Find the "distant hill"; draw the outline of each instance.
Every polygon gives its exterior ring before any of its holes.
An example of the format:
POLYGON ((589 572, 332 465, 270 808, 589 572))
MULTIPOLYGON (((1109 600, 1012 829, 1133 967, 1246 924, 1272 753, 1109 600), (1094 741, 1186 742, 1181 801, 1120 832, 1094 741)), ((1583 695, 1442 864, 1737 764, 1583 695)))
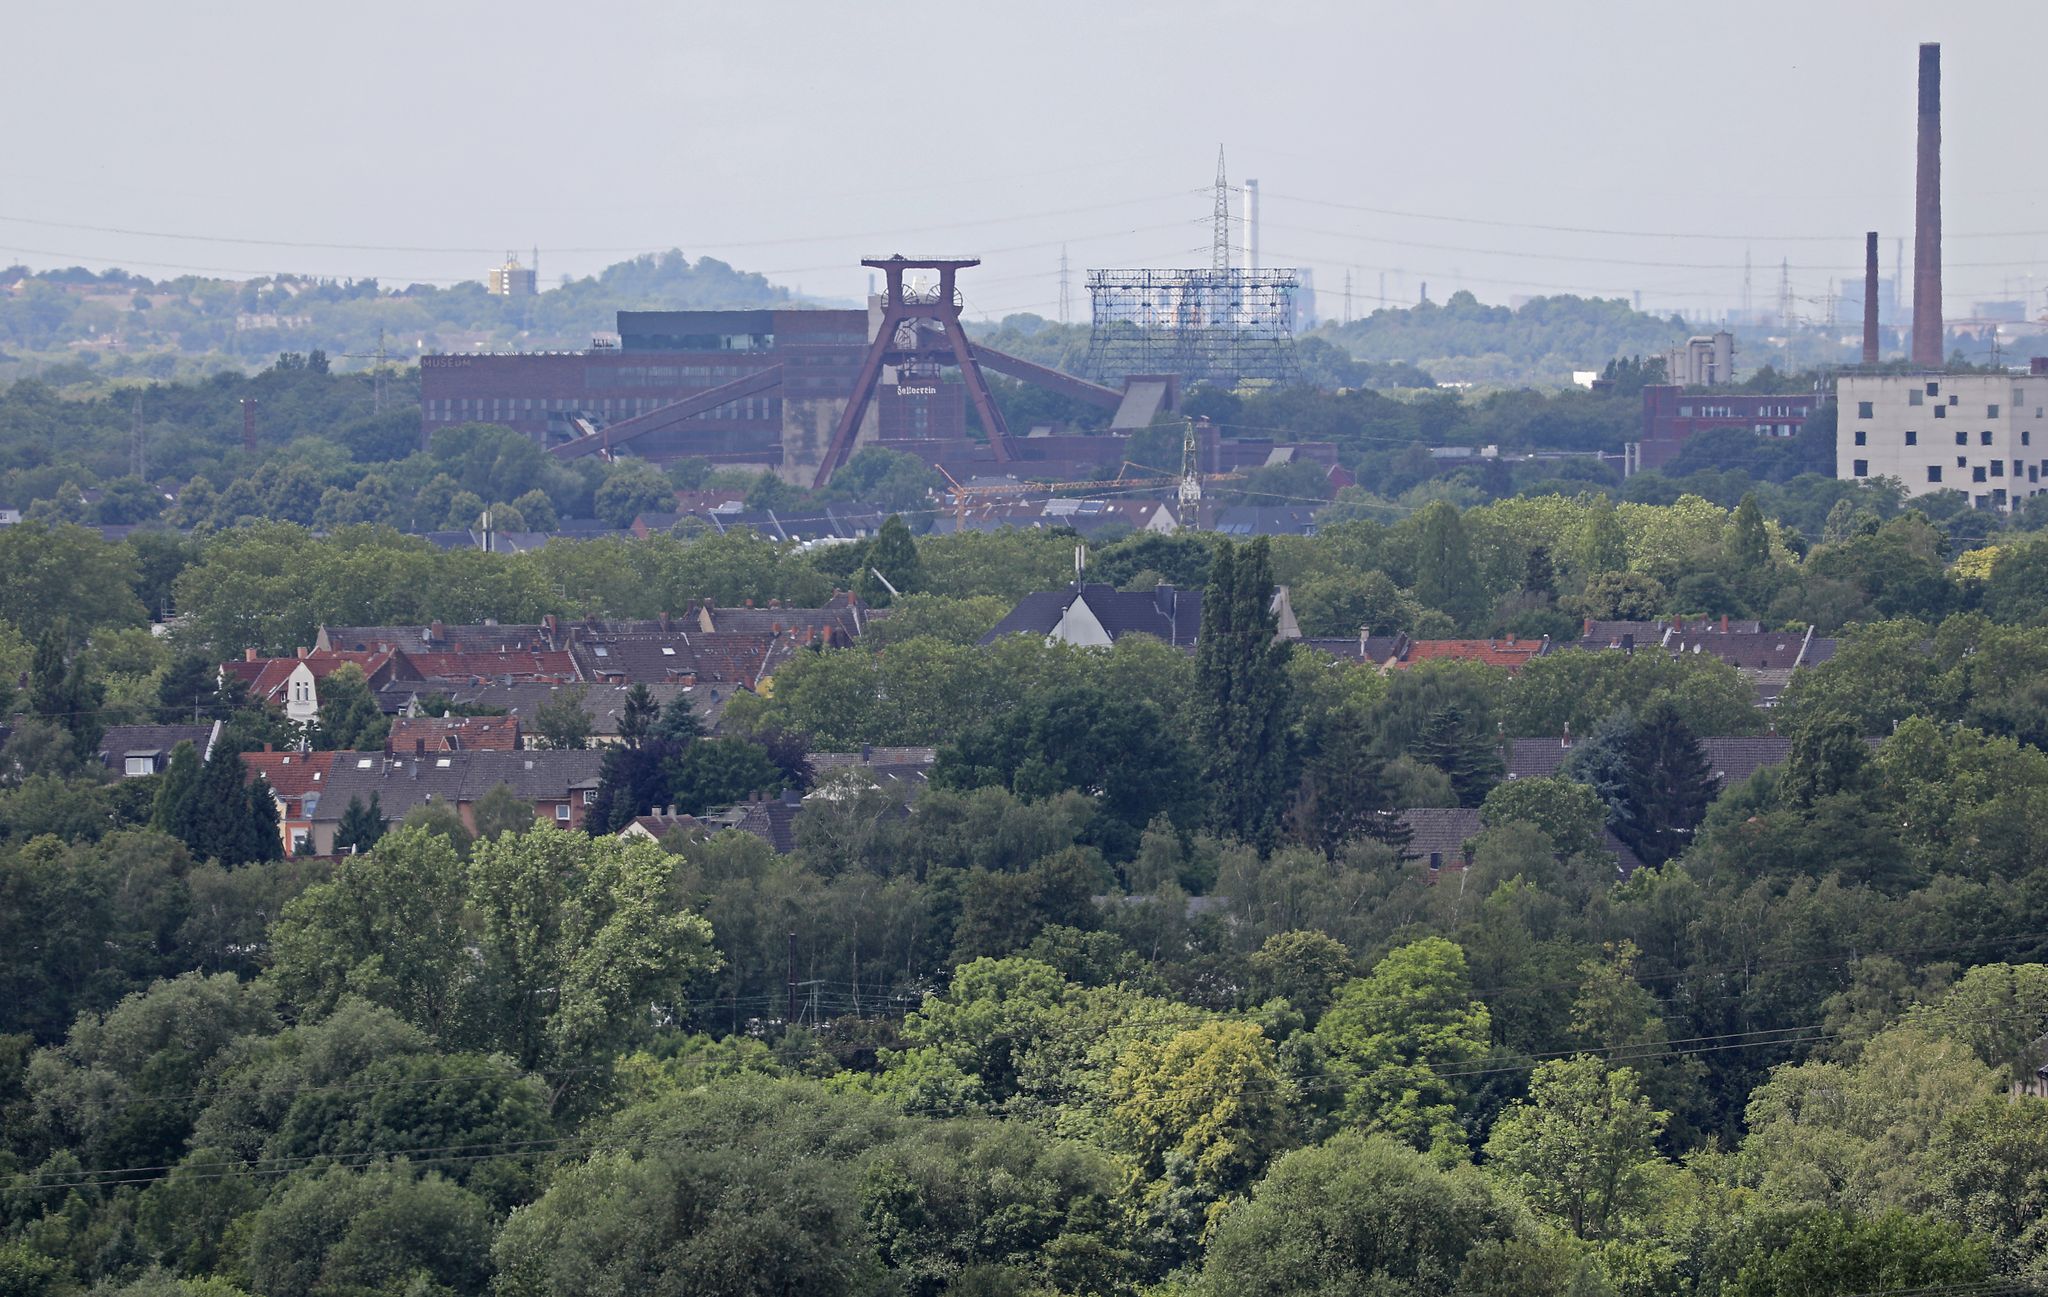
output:
POLYGON ((19 265, 0 271, 0 380, 36 371, 59 358, 83 363, 108 376, 174 377, 213 369, 262 367, 283 352, 325 351, 339 368, 357 367, 344 354, 372 352, 382 329, 391 352, 404 359, 424 350, 468 350, 477 346, 546 349, 587 347, 593 332, 609 331, 618 309, 728 309, 793 305, 790 291, 710 257, 691 260, 678 250, 634 258, 519 300, 489 296, 481 282, 393 287, 371 280, 326 280, 284 275, 240 281, 191 276, 155 281, 116 269, 99 273, 79 268, 34 273, 19 265))
POLYGON ((1572 370, 1597 369, 1615 357, 1658 353, 1693 332, 1682 319, 1637 313, 1625 301, 1567 296, 1537 298, 1517 308, 1483 305, 1470 293, 1461 291, 1442 304, 1426 303, 1410 308, 1382 309, 1346 325, 1326 325, 1313 333, 1368 362, 1407 362, 1430 372, 1440 381, 1549 385, 1569 383, 1572 370))

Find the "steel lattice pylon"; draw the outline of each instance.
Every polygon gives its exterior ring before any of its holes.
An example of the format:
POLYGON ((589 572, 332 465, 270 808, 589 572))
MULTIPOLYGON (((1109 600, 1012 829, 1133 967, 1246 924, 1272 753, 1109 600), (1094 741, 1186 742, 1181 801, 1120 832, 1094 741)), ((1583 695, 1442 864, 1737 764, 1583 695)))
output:
POLYGON ((1162 269, 1090 270, 1086 278, 1092 306, 1092 328, 1086 371, 1089 378, 1113 383, 1133 375, 1176 374, 1189 383, 1204 381, 1232 386, 1242 381, 1295 382, 1300 373, 1293 342, 1294 293, 1301 281, 1293 269, 1162 269))

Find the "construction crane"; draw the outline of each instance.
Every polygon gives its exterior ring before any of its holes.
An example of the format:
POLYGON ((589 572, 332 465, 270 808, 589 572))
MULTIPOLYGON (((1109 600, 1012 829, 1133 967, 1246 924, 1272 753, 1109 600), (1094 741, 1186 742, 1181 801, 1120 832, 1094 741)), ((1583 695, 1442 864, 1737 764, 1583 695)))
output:
MULTIPOLYGON (((1193 462, 1184 451, 1182 471, 1177 474, 1123 460, 1116 478, 1085 481, 1039 482, 1012 482, 973 486, 963 485, 942 466, 935 466, 948 482, 953 499, 956 530, 961 526, 970 510, 978 505, 1016 497, 1042 495, 1067 496, 1111 489, 1173 491, 1183 507, 1193 503, 1198 517, 1202 483, 1240 481, 1246 476, 1242 472, 1197 474, 1191 472, 1193 462)), ((1199 529, 1198 519, 1182 523, 1190 529, 1199 529)))

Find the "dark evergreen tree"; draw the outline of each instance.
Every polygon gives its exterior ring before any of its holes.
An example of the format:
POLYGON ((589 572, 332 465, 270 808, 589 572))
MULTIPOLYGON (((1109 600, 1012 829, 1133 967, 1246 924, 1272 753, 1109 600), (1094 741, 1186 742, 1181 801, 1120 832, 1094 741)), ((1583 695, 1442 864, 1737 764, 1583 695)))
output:
POLYGON ((1385 761, 1374 752, 1371 731, 1364 718, 1346 709, 1318 719, 1309 725, 1308 749, 1285 824, 1289 838, 1333 855, 1347 842, 1363 836, 1398 847, 1405 845, 1409 835, 1399 817, 1394 786, 1387 776, 1385 761))
POLYGON ((1561 764, 1559 774, 1591 787, 1608 809, 1608 823, 1611 828, 1616 823, 1623 800, 1628 747, 1636 728, 1633 713, 1623 708, 1607 718, 1591 736, 1576 742, 1561 764))
POLYGON ((284 858, 278 811, 272 787, 264 776, 259 774, 246 785, 246 813, 243 819, 241 844, 236 853, 242 863, 278 860, 284 858))
POLYGON ((200 778, 200 762, 194 745, 189 741, 181 741, 174 748, 157 788, 151 819, 152 827, 189 842, 196 789, 200 778))
POLYGON ((1668 700, 1658 700, 1644 714, 1624 748, 1621 806, 1614 828, 1617 836, 1647 865, 1659 865, 1682 854, 1718 789, 1697 738, 1668 700))
POLYGON ((369 851, 384 834, 386 830, 379 793, 373 791, 370 801, 366 806, 358 796, 352 796, 337 827, 334 843, 336 852, 360 854, 369 851))
POLYGON ((904 595, 923 590, 928 586, 928 580, 914 540, 900 516, 892 514, 866 546, 856 588, 869 602, 877 606, 886 606, 891 600, 889 587, 904 595), (877 571, 887 583, 886 587, 874 576, 877 571))
POLYGON ((599 785, 586 818, 586 826, 591 833, 614 833, 623 829, 635 816, 649 812, 666 801, 667 781, 663 768, 661 745, 628 746, 621 744, 607 747, 601 760, 599 785))
POLYGON ((702 721, 696 714, 689 695, 679 692, 662 711, 652 735, 661 742, 682 746, 704 735, 702 721))
POLYGON ((219 668, 206 655, 187 653, 174 658, 168 665, 159 683, 156 719, 163 724, 194 723, 206 717, 219 718, 222 714, 219 690, 219 668))
POLYGON ((98 712, 104 700, 104 686, 88 679, 82 654, 67 653, 65 637, 53 628, 40 637, 31 663, 30 706, 35 714, 69 733, 79 760, 96 760, 99 742, 105 728, 98 712))
POLYGON ((1448 614, 1463 630, 1483 611, 1485 599, 1472 558, 1469 539, 1457 509, 1443 501, 1437 501, 1424 508, 1418 518, 1419 527, 1415 595, 1424 606, 1448 614))
POLYGON ((1496 737, 1474 724, 1461 708, 1453 704, 1438 709, 1429 714, 1408 752, 1416 759, 1439 768, 1449 775, 1462 807, 1475 807, 1484 801, 1485 795, 1506 771, 1496 737))
POLYGON ((222 742, 199 768, 192 789, 189 812, 184 818, 185 832, 181 836, 196 857, 216 860, 226 866, 282 858, 275 805, 266 780, 247 781, 238 750, 222 742))
POLYGON ((1525 559, 1523 585, 1523 590, 1532 595, 1551 596, 1555 594, 1555 567, 1550 550, 1546 545, 1537 544, 1530 547, 1525 559))
POLYGON ((1288 705, 1287 644, 1277 639, 1269 542, 1260 536, 1241 548, 1226 542, 1219 545, 1204 594, 1197 658, 1197 693, 1200 709, 1203 771, 1213 827, 1268 850, 1275 841, 1290 779, 1286 724, 1288 705))
POLYGON ((650 737, 659 714, 659 709, 645 683, 635 683, 627 692, 618 725, 618 736, 626 746, 637 748, 650 737))

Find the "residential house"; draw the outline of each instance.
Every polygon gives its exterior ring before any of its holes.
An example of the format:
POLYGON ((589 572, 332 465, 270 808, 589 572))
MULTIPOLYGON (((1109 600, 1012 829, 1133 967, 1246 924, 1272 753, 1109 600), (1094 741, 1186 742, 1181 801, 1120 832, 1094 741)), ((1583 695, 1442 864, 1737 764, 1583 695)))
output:
POLYGON ((758 794, 732 807, 699 816, 679 813, 675 807, 658 808, 651 814, 637 817, 619 836, 658 839, 677 828, 710 834, 730 829, 759 835, 778 854, 790 854, 796 847, 796 822, 806 807, 839 801, 863 785, 881 790, 889 799, 883 818, 902 818, 927 787, 937 750, 929 747, 869 747, 859 752, 814 752, 808 756, 815 776, 810 790, 788 789, 778 795, 758 794))
POLYGON ((1065 527, 1087 537, 1110 529, 1173 534, 1180 527, 1172 505, 1164 500, 1118 499, 1083 499, 1056 497, 1004 499, 962 506, 935 515, 931 531, 939 535, 972 532, 992 532, 1010 528, 1047 530, 1065 527))
POLYGON ((1240 504, 1222 506, 1216 509, 1211 530, 1223 535, 1237 537, 1260 536, 1312 536, 1316 534, 1322 506, 1296 505, 1279 506, 1240 504))
POLYGON ((1356 637, 1304 637, 1298 642, 1301 647, 1311 649, 1342 661, 1366 664, 1381 667, 1394 658, 1400 648, 1403 637, 1396 635, 1376 636, 1362 630, 1356 637))
POLYGON ((520 719, 516 716, 416 716, 398 715, 391 720, 385 751, 392 753, 413 752, 423 743, 425 751, 437 753, 452 751, 516 751, 522 748, 520 719))
MULTIPOLYGON (((1410 808, 1400 812, 1400 820, 1410 837, 1402 852, 1403 859, 1424 864, 1433 883, 1444 870, 1463 871, 1473 863, 1473 842, 1487 830, 1479 808, 1410 808)), ((1603 829, 1603 846, 1615 862, 1617 873, 1624 878, 1642 866, 1640 859, 1609 830, 1603 829)))
POLYGON ((1678 617, 1652 622, 1587 622, 1575 648, 1633 652, 1654 647, 1674 655, 1689 653, 1716 657, 1732 666, 1749 682, 1758 706, 1772 707, 1797 671, 1832 659, 1838 640, 1814 634, 1814 629, 1767 631, 1756 621, 1678 617))
MULTIPOLYGON (((1200 628, 1202 591, 1162 584, 1149 591, 1122 591, 1107 583, 1075 582, 1062 591, 1029 593, 1001 622, 978 642, 985 646, 1011 634, 1039 634, 1048 640, 1093 647, 1106 646, 1129 634, 1149 634, 1187 652, 1194 649, 1200 628)), ((1278 638, 1298 641, 1302 634, 1292 609, 1289 587, 1277 586, 1268 607, 1276 617, 1278 638)))
MULTIPOLYGON (((570 693, 579 693, 591 726, 590 743, 601 746, 618 742, 618 727, 631 686, 601 682, 566 684, 542 682, 486 682, 439 690, 454 704, 502 712, 519 722, 522 748, 533 748, 541 744, 535 726, 537 713, 542 706, 570 693)), ((742 686, 719 684, 686 685, 675 681, 658 681, 645 685, 657 706, 664 709, 677 696, 687 697, 707 732, 715 732, 731 697, 744 690, 742 686)), ((401 715, 417 715, 423 692, 415 685, 399 685, 379 698, 384 710, 401 715)))
POLYGON ((651 632, 617 632, 578 638, 571 647, 581 679, 616 685, 667 683, 681 685, 752 689, 801 648, 819 644, 818 632, 808 626, 798 633, 783 627, 759 633, 700 632, 681 628, 651 632))
POLYGON ((313 814, 328 786, 326 781, 337 752, 274 751, 267 745, 262 752, 242 752, 241 757, 247 778, 264 777, 278 809, 279 831, 283 852, 289 857, 311 851, 314 837, 313 814))
POLYGON ((262 658, 254 648, 245 650, 243 659, 222 664, 223 676, 243 681, 252 700, 282 710, 291 722, 302 727, 318 721, 320 683, 346 664, 362 669, 374 692, 396 680, 417 677, 403 655, 393 650, 299 650, 295 657, 262 658))
POLYGON ((416 747, 412 753, 334 752, 318 805, 309 809, 314 854, 333 855, 335 833, 352 800, 367 806, 375 794, 386 821, 398 821, 417 806, 438 802, 455 807, 467 828, 475 829, 474 805, 499 785, 509 786, 518 797, 534 806, 535 819, 567 828, 580 828, 598 789, 602 754, 597 751, 489 751, 429 752, 416 747))
POLYGON ((502 646, 495 650, 404 652, 409 679, 422 682, 431 688, 490 681, 505 683, 536 682, 571 683, 583 678, 573 655, 567 650, 502 646))
POLYGON ((1478 639, 1413 640, 1404 634, 1396 637, 1395 653, 1382 664, 1385 670, 1401 670, 1425 661, 1469 661, 1499 667, 1512 674, 1532 659, 1550 651, 1551 645, 1547 636, 1539 640, 1519 639, 1514 636, 1478 639))
POLYGON ((320 626, 314 645, 319 651, 354 651, 395 650, 409 654, 450 653, 487 653, 501 650, 556 649, 566 647, 566 636, 558 633, 560 624, 554 617, 541 624, 502 624, 491 620, 478 625, 451 625, 438 621, 422 626, 320 626))
POLYGON ((192 742, 197 756, 203 763, 220 733, 221 722, 185 725, 116 725, 105 728, 98 745, 98 757, 104 769, 123 778, 134 778, 159 773, 165 769, 178 742, 192 742))
POLYGON ((1035 592, 1026 596, 1015 609, 979 641, 985 646, 1007 635, 1028 633, 1071 644, 1103 647, 1128 634, 1150 634, 1177 648, 1193 649, 1200 628, 1202 592, 1198 589, 1186 590, 1163 584, 1150 591, 1120 591, 1107 583, 1076 583, 1061 591, 1035 592))

